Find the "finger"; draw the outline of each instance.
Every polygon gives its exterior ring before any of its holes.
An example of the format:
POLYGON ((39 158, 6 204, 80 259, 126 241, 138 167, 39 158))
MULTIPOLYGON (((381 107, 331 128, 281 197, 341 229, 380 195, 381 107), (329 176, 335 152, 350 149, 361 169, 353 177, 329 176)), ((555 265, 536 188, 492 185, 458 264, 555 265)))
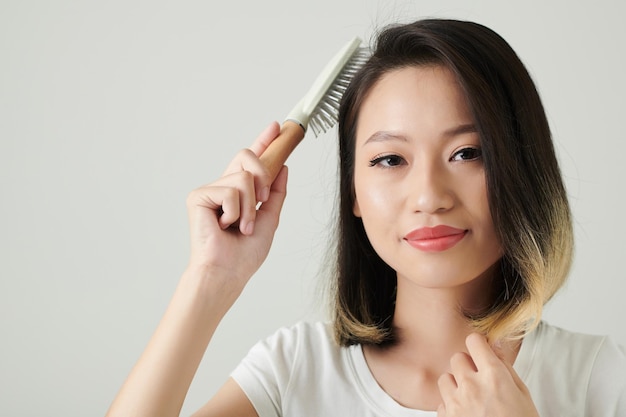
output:
POLYGON ((249 149, 257 156, 261 156, 273 140, 279 135, 280 131, 280 125, 274 121, 263 130, 255 140, 249 149))
POLYGON ((236 188, 223 187, 216 188, 222 192, 215 195, 218 198, 221 205, 221 210, 218 216, 218 223, 221 229, 226 229, 240 218, 240 210, 241 206, 240 199, 240 193, 236 188))
POLYGON ((288 177, 288 168, 284 165, 272 185, 269 198, 259 208, 257 215, 257 228, 270 228, 274 230, 277 227, 282 207, 286 197, 286 189, 288 177))
POLYGON ((249 235, 253 233, 256 214, 256 204, 255 187, 254 183, 255 179, 254 175, 248 171, 242 171, 219 180, 218 184, 225 184, 232 194, 229 195, 230 198, 224 201, 222 207, 222 213, 219 219, 219 223, 222 228, 230 227, 239 221, 238 227, 242 234, 249 235))
POLYGON ((257 202, 265 202, 269 196, 271 181, 269 173, 265 166, 254 153, 251 149, 243 149, 236 155, 227 168, 223 175, 225 177, 242 172, 247 171, 253 175, 255 196, 257 202))
POLYGON ((503 362, 496 354, 489 344, 484 336, 477 333, 471 333, 466 339, 466 345, 469 353, 479 373, 482 369, 501 365, 503 362))
POLYGON ((443 373, 439 378, 437 382, 440 394, 443 401, 444 405, 448 399, 452 397, 458 386, 454 376, 449 373, 443 373))
POLYGON ((505 365, 512 377, 517 387, 523 392, 527 392, 528 390, 527 386, 526 385, 522 380, 513 367, 509 364, 505 362, 504 363, 505 365))
POLYGON ((253 174, 247 171, 242 171, 221 178, 213 184, 201 187, 196 191, 198 198, 205 207, 218 212, 218 224, 223 229, 227 228, 239 222, 238 227, 242 233, 248 235, 253 232, 256 213, 256 202, 254 180, 253 174))
POLYGON ((471 357, 467 353, 463 352, 460 352, 453 355, 450 361, 451 370, 454 377, 456 381, 460 383, 469 376, 476 373, 477 369, 471 357))
POLYGON ((199 211, 210 210, 214 215, 207 218, 213 217, 215 221, 201 222, 205 226, 223 229, 239 218, 239 192, 235 189, 231 187, 213 186, 204 186, 193 191, 188 195, 187 204, 191 223, 195 225, 198 219, 199 211))

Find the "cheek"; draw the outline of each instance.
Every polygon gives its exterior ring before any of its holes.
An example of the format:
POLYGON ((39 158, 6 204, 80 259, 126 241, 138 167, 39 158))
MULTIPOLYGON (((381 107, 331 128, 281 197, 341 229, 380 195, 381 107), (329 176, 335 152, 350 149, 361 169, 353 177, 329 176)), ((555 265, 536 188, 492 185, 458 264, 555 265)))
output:
POLYGON ((395 228, 392 226, 396 224, 397 217, 397 211, 394 207, 394 203, 390 198, 391 194, 388 188, 383 187, 379 187, 364 183, 363 187, 355 187, 355 201, 353 209, 353 213, 361 219, 365 233, 369 242, 372 246, 379 257, 388 263, 391 258, 392 254, 389 253, 390 241, 395 235, 395 228))
POLYGON ((356 189, 352 192, 354 193, 353 214, 357 217, 362 217, 359 202, 359 198, 356 189))
POLYGON ((362 218, 362 206, 367 204, 366 192, 367 190, 367 180, 363 178, 363 174, 359 168, 355 168, 353 175, 353 191, 354 197, 353 210, 353 214, 357 217, 362 218))
POLYGON ((353 210, 355 216, 363 218, 365 220, 370 218, 383 216, 390 203, 389 199, 390 195, 389 190, 383 187, 378 187, 373 183, 365 181, 361 181, 361 183, 355 183, 355 200, 353 210))
POLYGON ((489 204, 486 187, 483 181, 480 193, 476 194, 474 206, 476 210, 474 214, 475 218, 477 218, 480 225, 482 238, 490 248, 490 252, 498 252, 501 256, 502 250, 495 228, 489 204))

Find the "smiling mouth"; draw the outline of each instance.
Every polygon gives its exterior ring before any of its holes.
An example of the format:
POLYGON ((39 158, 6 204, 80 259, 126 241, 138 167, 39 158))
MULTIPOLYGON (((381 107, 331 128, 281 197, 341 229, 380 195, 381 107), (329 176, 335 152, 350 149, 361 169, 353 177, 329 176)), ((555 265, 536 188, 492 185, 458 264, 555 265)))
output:
POLYGON ((404 239, 408 244, 417 249, 426 252, 441 252, 452 248, 464 238, 468 232, 468 230, 460 229, 444 225, 439 226, 419 228, 407 234, 404 239))

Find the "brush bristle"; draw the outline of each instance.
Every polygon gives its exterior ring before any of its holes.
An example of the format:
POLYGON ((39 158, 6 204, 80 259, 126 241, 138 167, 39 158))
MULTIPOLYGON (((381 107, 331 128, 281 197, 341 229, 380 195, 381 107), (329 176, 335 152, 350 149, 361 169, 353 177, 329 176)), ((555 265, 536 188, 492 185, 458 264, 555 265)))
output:
POLYGON ((355 75, 363 66, 369 58, 370 54, 369 48, 362 47, 357 49, 353 55, 336 78, 333 83, 312 113, 309 125, 316 137, 330 129, 337 123, 338 119, 340 102, 346 89, 355 75))

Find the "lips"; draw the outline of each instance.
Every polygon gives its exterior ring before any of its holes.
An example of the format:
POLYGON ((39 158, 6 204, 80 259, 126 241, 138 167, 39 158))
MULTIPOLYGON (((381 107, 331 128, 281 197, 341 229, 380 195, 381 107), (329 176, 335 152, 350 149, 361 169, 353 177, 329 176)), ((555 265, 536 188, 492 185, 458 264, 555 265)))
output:
POLYGON ((445 225, 441 225, 433 227, 426 227, 414 230, 407 234, 404 239, 408 244, 417 249, 427 252, 440 252, 451 248, 461 241, 466 235, 468 231, 445 225))

